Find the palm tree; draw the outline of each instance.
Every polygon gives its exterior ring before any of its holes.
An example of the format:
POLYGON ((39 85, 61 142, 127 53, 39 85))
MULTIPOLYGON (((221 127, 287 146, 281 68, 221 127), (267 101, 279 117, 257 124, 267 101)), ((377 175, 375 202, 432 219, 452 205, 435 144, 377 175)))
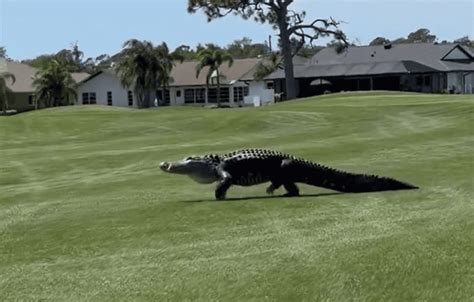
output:
POLYGON ((209 83, 211 79, 215 77, 217 81, 217 106, 220 107, 220 80, 223 75, 221 75, 219 69, 222 64, 227 61, 230 68, 233 63, 233 59, 231 55, 223 50, 207 48, 199 51, 197 55, 199 63, 196 67, 196 78, 198 78, 202 70, 206 67, 208 67, 208 71, 206 77, 206 87, 209 92, 209 83))
POLYGON ((66 99, 68 105, 71 94, 75 99, 77 96, 75 88, 76 84, 66 66, 60 63, 56 60, 51 60, 47 65, 36 73, 33 82, 36 89, 35 93, 37 100, 44 100, 46 107, 57 106, 63 104, 62 100, 66 99))
POLYGON ((7 86, 7 80, 10 80, 12 84, 14 84, 16 80, 15 76, 12 73, 8 72, 0 72, 0 98, 2 105, 2 109, 4 116, 6 113, 6 111, 8 107, 8 100, 7 91, 9 91, 9 89, 7 86))
POLYGON ((164 41, 162 44, 156 47, 156 51, 160 65, 159 82, 162 88, 162 101, 165 102, 165 90, 173 80, 170 74, 173 68, 175 61, 184 62, 184 56, 176 52, 171 53, 166 43, 164 41))
POLYGON ((117 70, 121 79, 122 85, 126 87, 133 87, 134 93, 137 95, 139 107, 149 107, 150 103, 150 91, 157 89, 161 68, 156 49, 150 41, 141 41, 134 39, 126 41, 123 45, 122 56, 117 66, 117 70))

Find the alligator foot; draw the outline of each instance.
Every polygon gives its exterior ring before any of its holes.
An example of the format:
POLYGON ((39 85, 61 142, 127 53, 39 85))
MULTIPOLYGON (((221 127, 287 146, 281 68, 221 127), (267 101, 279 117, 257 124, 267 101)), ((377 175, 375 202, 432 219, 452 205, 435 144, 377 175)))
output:
POLYGON ((272 181, 270 185, 267 187, 266 192, 267 194, 272 195, 274 194, 274 191, 281 187, 281 183, 277 183, 273 181, 272 181))
POLYGON ((298 192, 294 193, 294 192, 292 193, 288 192, 284 194, 281 196, 286 197, 296 197, 300 196, 298 192))
POLYGON ((282 196, 287 197, 292 197, 299 196, 299 188, 295 185, 297 184, 291 183, 287 183, 283 185, 287 191, 287 193, 282 196))

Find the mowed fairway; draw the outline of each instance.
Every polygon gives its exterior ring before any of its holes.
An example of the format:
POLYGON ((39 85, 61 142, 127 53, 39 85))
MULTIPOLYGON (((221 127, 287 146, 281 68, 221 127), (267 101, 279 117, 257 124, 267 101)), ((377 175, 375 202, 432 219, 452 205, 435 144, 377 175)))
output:
POLYGON ((91 107, 58 108, 0 118, 1 161, 0 168, 0 300, 115 301, 147 300, 260 301, 474 301, 474 99, 468 96, 380 93, 356 93, 325 96, 260 108, 223 109, 215 110, 185 107, 144 110, 91 107), (316 187, 300 186, 302 198, 265 198, 265 185, 246 188, 232 187, 228 193, 229 201, 214 202, 213 185, 199 185, 184 177, 161 173, 159 162, 207 152, 224 152, 243 147, 263 147, 283 151, 343 170, 388 176, 420 186, 420 190, 358 194, 336 194, 316 187))

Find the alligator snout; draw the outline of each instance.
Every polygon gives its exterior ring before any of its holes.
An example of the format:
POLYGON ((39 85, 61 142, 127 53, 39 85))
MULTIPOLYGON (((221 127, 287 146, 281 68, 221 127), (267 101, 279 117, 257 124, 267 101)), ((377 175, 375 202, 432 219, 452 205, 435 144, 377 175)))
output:
POLYGON ((171 164, 167 162, 163 162, 159 164, 161 165, 159 166, 161 170, 166 171, 168 171, 171 165, 171 164))

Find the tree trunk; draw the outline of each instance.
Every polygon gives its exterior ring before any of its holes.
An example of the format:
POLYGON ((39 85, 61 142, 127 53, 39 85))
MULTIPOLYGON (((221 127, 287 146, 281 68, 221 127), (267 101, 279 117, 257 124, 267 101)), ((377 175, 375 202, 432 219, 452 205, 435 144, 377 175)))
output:
POLYGON ((135 89, 135 94, 137 97, 137 107, 139 108, 143 108, 144 106, 144 93, 142 91, 136 90, 135 89))
POLYGON ((217 77, 217 107, 221 107, 220 98, 220 76, 219 71, 220 70, 216 69, 217 77))
POLYGON ((281 48, 284 62, 285 78, 286 89, 285 94, 285 99, 290 100, 296 98, 296 82, 294 76, 294 69, 292 57, 292 52, 290 40, 290 35, 288 31, 288 24, 286 20, 287 10, 281 12, 279 18, 278 25, 280 32, 281 48))
POLYGON ((166 89, 166 85, 167 87, 166 82, 165 84, 163 80, 162 91, 162 103, 165 104, 166 102, 166 98, 165 100, 166 95, 165 91, 166 89))
POLYGON ((2 107, 3 115, 6 115, 7 107, 7 95, 6 90, 3 86, 0 92, 1 93, 0 97, 2 98, 2 107))
POLYGON ((144 108, 149 108, 150 106, 150 91, 151 90, 147 89, 144 96, 144 108))

